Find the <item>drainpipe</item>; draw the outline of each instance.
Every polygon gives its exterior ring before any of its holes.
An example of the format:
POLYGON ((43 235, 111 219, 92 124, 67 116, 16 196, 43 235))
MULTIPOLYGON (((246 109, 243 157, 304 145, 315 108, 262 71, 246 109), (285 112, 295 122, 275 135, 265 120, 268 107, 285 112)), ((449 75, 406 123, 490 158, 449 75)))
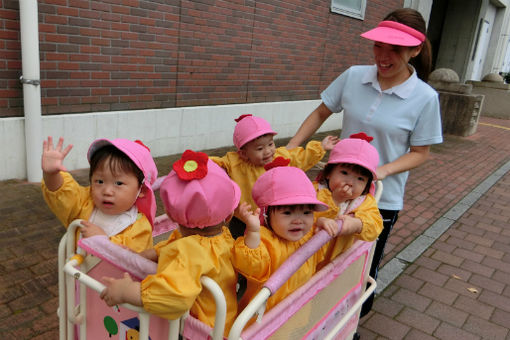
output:
POLYGON ((24 104, 26 156, 27 178, 29 182, 40 182, 42 178, 42 171, 40 166, 42 151, 42 127, 41 104, 40 77, 39 50, 38 9, 36 0, 19 0, 22 62, 22 75, 19 79, 23 85, 23 100, 24 104))

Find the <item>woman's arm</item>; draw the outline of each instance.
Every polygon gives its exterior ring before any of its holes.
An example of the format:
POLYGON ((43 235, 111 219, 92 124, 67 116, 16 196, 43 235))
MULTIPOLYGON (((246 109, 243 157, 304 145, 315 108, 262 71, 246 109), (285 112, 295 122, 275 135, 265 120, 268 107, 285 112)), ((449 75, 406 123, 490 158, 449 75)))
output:
POLYGON ((419 166, 425 162, 429 158, 430 144, 425 146, 411 146, 409 152, 403 155, 394 161, 383 165, 377 168, 376 173, 379 180, 381 180, 388 176, 410 170, 419 166))
POLYGON ((305 120, 300 127, 293 138, 289 142, 287 145, 287 149, 291 149, 299 146, 305 141, 309 139, 317 130, 332 113, 332 111, 323 103, 321 103, 305 120))

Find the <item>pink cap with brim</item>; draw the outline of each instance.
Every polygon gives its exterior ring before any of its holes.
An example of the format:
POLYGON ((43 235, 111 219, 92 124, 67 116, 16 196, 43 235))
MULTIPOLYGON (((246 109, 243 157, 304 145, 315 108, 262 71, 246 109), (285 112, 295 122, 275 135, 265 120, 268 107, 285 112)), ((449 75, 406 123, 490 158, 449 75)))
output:
POLYGON ((374 41, 400 46, 417 46, 426 40, 426 36, 422 33, 406 25, 393 21, 381 21, 377 27, 361 34, 362 37, 374 41))
POLYGON ((234 130, 233 138, 233 142, 235 146, 239 149, 247 143, 257 138, 266 134, 276 135, 277 133, 273 131, 269 123, 265 119, 248 114, 249 115, 243 115, 236 119, 237 123, 234 130))
POLYGON ((252 189, 252 196, 255 202, 258 206, 264 212, 268 206, 291 205, 311 204, 315 205, 314 210, 319 211, 324 211, 330 208, 326 204, 318 200, 316 192, 312 183, 305 173, 300 168, 285 166, 278 166, 267 171, 258 178, 252 189))
POLYGON ((145 214, 152 226, 154 221, 156 212, 156 201, 154 193, 152 189, 152 184, 156 181, 158 173, 157 168, 151 155, 148 147, 137 141, 137 142, 126 139, 115 139, 111 140, 105 139, 97 139, 91 145, 87 153, 87 157, 89 164, 93 154, 102 147, 108 145, 112 145, 127 155, 144 174, 144 180, 141 191, 143 197, 138 197, 135 203, 139 211, 145 214))
POLYGON ((354 135, 349 138, 343 139, 338 142, 331 151, 327 164, 331 164, 346 163, 359 165, 369 170, 372 174, 374 182, 377 179, 376 171, 379 161, 379 154, 375 147, 373 146, 366 140, 357 138, 352 138, 354 135))
POLYGON ((182 226, 190 228, 202 228, 210 226, 214 226, 227 219, 233 212, 239 204, 241 193, 239 186, 229 178, 225 171, 216 164, 210 160, 207 160, 207 172, 205 176, 201 178, 186 180, 181 179, 174 169, 172 170, 163 181, 160 187, 160 195, 166 211, 170 218, 182 226))

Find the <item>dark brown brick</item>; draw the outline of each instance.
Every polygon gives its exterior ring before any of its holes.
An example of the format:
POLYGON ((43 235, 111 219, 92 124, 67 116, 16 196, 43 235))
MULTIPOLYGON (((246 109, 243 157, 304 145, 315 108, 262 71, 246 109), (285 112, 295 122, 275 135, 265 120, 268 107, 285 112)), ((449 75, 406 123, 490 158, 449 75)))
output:
POLYGON ((457 327, 461 327, 469 316, 469 314, 461 310, 452 307, 442 303, 433 301, 430 305, 426 310, 426 314, 453 325, 457 327))
POLYGON ((433 333, 440 323, 440 320, 429 316, 415 310, 411 308, 404 308, 404 310, 398 314, 398 315, 395 319, 401 322, 428 334, 433 334, 433 333))
POLYGON ((478 301, 475 297, 471 297, 459 296, 459 298, 454 302, 453 306, 466 312, 477 316, 483 319, 489 320, 495 309, 493 306, 478 301))
POLYGON ((402 304, 406 304, 407 306, 411 306, 415 309, 422 312, 425 311, 432 301, 431 299, 420 295, 405 289, 400 288, 394 295, 392 295, 391 299, 402 304))
POLYGON ((509 333, 508 327, 502 327, 498 325, 483 319, 479 318, 475 316, 471 315, 463 326, 462 328, 467 331, 473 334, 477 334, 484 339, 503 339, 507 337, 509 333))
POLYGON ((5 332, 9 330, 13 329, 24 328, 18 326, 24 325, 33 321, 34 320, 43 316, 42 312, 37 308, 32 308, 22 311, 17 311, 11 316, 0 320, 0 331, 5 332))
POLYGON ((434 334, 434 336, 440 339, 457 340, 480 340, 481 338, 477 335, 471 334, 457 327, 455 327, 443 321, 434 334))
POLYGON ((374 314, 368 321, 364 323, 364 328, 368 329, 375 333, 379 334, 389 339, 403 339, 410 329, 410 327, 402 323, 387 317, 380 314, 374 314))
POLYGON ((373 310, 385 315, 391 318, 395 317, 404 307, 404 305, 392 300, 382 296, 375 301, 373 308, 373 310))

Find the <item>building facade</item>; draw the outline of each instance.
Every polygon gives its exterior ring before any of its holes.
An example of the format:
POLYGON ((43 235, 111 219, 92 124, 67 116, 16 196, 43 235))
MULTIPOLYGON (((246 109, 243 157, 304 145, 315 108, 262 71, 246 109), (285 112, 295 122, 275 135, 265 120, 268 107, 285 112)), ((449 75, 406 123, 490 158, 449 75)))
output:
MULTIPOLYGON (((125 138, 140 139, 150 146, 154 157, 182 152, 186 149, 203 150, 232 144, 233 119, 248 112, 267 118, 282 138, 293 135, 305 117, 318 105, 320 92, 349 65, 372 63, 371 42, 359 38, 359 34, 373 27, 390 11, 403 6, 417 8, 429 22, 429 34, 435 50, 434 66, 452 68, 465 80, 502 69, 508 43, 508 34, 502 44, 503 31, 508 28, 506 1, 472 0, 380 0, 374 1, 312 0, 279 1, 259 0, 108 0, 102 1, 80 0, 7 0, 0 3, 0 84, 0 141, 4 146, 0 151, 0 179, 21 178, 37 181, 40 177, 39 165, 41 140, 49 135, 63 137, 75 147, 66 160, 67 169, 87 167, 85 152, 94 138, 125 138), (35 9, 34 19, 23 19, 35 9), (32 101, 26 98, 31 92, 35 92, 32 101), (38 50, 37 56, 24 56, 38 50), (27 28, 26 22, 32 23, 34 27, 27 28)), ((321 129, 328 130, 341 128, 341 115, 336 115, 321 129)))

